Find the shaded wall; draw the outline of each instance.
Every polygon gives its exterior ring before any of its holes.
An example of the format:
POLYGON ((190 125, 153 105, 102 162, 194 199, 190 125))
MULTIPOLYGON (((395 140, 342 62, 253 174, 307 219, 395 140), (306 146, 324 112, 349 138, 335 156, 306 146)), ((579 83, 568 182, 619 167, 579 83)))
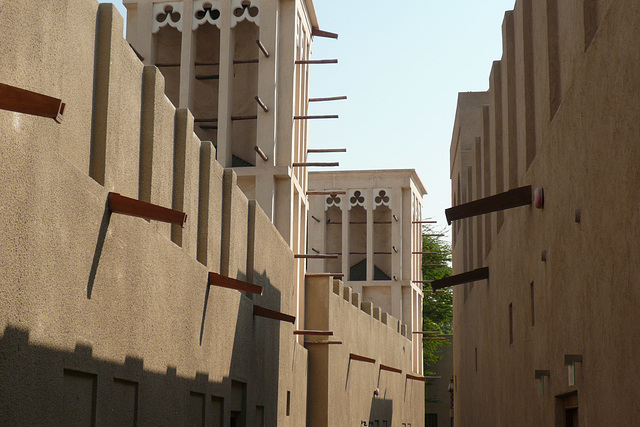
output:
POLYGON ((633 364, 639 349, 636 339, 640 332, 636 305, 640 301, 636 218, 640 170, 638 166, 638 106, 633 95, 640 86, 640 57, 637 51, 640 5, 633 1, 548 2, 517 1, 514 11, 505 14, 503 58, 492 67, 487 127, 477 137, 489 139, 489 168, 484 156, 474 158, 473 167, 491 172, 481 178, 495 193, 526 184, 545 187, 545 209, 523 207, 488 216, 491 221, 458 228, 454 251, 455 270, 469 257, 478 259, 478 246, 457 247, 470 238, 480 239, 483 226, 481 264, 490 267, 490 280, 477 283, 465 300, 462 286, 454 292, 455 370, 455 419, 458 426, 487 425, 564 425, 567 405, 576 406, 580 425, 632 425, 640 418, 635 399, 637 383, 625 367, 633 364), (576 384, 569 384, 564 355, 582 355, 582 363, 576 363, 576 384), (539 395, 534 370, 550 370, 543 395, 539 395))

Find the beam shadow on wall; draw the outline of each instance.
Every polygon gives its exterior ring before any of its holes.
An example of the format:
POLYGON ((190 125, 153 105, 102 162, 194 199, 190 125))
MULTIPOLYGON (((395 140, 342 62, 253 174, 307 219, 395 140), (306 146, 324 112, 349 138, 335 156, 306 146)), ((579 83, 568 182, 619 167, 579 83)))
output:
POLYGON ((105 203, 105 208, 98 234, 97 240, 88 281, 87 286, 87 299, 91 299, 93 289, 98 268, 109 226, 111 216, 111 212, 109 209, 108 197, 105 203))

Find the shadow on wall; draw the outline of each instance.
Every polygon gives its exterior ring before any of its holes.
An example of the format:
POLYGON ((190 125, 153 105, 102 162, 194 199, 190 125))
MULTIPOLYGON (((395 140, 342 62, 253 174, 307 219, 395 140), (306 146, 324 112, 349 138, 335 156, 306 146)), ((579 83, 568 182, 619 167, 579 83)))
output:
POLYGON ((373 397, 371 402, 371 406, 369 418, 367 426, 378 427, 391 427, 393 418, 393 400, 373 397))
MULTIPOLYGON (((174 425, 249 426, 276 425, 277 419, 279 375, 280 327, 278 321, 253 316, 251 300, 243 296, 240 302, 234 340, 228 347, 232 353, 229 374, 220 381, 210 381, 208 372, 197 372, 194 379, 178 376, 177 371, 186 369, 180 366, 166 366, 166 372, 154 372, 144 369, 144 359, 127 356, 123 364, 93 357, 92 347, 78 343, 73 351, 65 351, 29 342, 29 331, 18 326, 8 325, 0 339, 0 417, 6 425, 42 425, 54 422, 63 425, 174 425)), ((215 337, 216 307, 221 300, 208 302, 209 292, 207 292, 202 325, 200 346, 194 343, 193 348, 184 350, 181 359, 194 360, 199 346, 205 351, 201 365, 209 366, 219 358, 205 352, 215 337)), ((280 291, 273 286, 265 274, 256 274, 256 282, 261 284, 270 303, 265 305, 274 310, 280 309, 280 291)))

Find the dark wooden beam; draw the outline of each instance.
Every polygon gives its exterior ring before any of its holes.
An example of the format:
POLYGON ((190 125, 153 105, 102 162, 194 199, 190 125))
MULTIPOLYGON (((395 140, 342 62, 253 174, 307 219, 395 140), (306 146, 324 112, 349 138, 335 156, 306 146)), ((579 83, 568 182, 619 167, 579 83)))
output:
POLYGON ((307 152, 311 154, 312 153, 326 153, 343 152, 347 152, 347 149, 345 148, 336 148, 332 149, 308 149, 307 152))
POLYGON ((495 195, 456 206, 450 208, 445 210, 446 217, 449 225, 453 221, 480 215, 531 204, 532 202, 532 187, 528 185, 495 195))
POLYGON ((312 190, 306 192, 307 195, 345 195, 346 191, 341 190, 331 191, 310 191, 312 190))
POLYGON ((351 360, 361 361, 363 362, 370 363, 374 364, 376 361, 375 359, 359 355, 352 353, 350 353, 349 358, 351 360))
POLYGON ((339 255, 335 254, 294 254, 294 258, 307 259, 337 259, 339 255))
POLYGON ((292 162, 292 167, 332 167, 339 166, 339 162, 294 162, 293 164, 292 162))
POLYGON ((185 213, 124 196, 113 192, 109 192, 108 197, 108 207, 111 212, 116 213, 153 220, 170 223, 183 225, 186 221, 187 216, 185 213))
POLYGON ((426 381, 427 378, 423 376, 418 376, 410 374, 406 374, 406 378, 411 380, 424 381, 422 382, 426 381))
POLYGON ((325 97, 309 98, 308 102, 324 102, 328 101, 347 100, 347 96, 334 96, 332 97, 325 97))
POLYGON ((485 279, 489 279, 489 267, 483 267, 468 272, 462 273, 442 279, 431 282, 431 286, 434 291, 446 287, 453 286, 485 279))
POLYGON ((263 110, 264 112, 268 112, 269 110, 265 103, 263 102, 259 96, 255 96, 254 98, 258 104, 263 110))
POLYGON ((318 119, 338 119, 340 115, 297 115, 299 116, 294 116, 294 119, 297 120, 318 119))
POLYGON ((61 123, 66 104, 59 99, 9 85, 0 83, 0 109, 26 114, 54 119, 57 123, 61 123))
POLYGON ((306 335, 325 336, 333 336, 333 331, 310 330, 309 330, 297 330, 293 331, 294 335, 306 335))
POLYGON ((295 63, 296 64, 336 64, 338 63, 338 59, 322 59, 320 60, 296 60, 295 63))
POLYGON ((265 161, 268 161, 269 158, 268 157, 260 147, 256 145, 255 147, 254 145, 254 149, 259 156, 265 161))
POLYGON ((263 292, 263 287, 239 280, 225 276, 219 274, 214 272, 209 272, 208 280, 208 284, 210 285, 228 288, 247 292, 261 295, 263 292))
POLYGON ((338 35, 339 34, 321 30, 319 28, 313 27, 312 28, 312 36, 315 36, 329 38, 338 39, 338 35))
POLYGON ((389 366, 388 365, 380 364, 380 370, 383 370, 401 374, 403 370, 389 366))
POLYGON ((342 273, 307 273, 306 272, 305 277, 344 277, 344 274, 342 273))
POLYGON ((332 341, 305 341, 304 344, 316 344, 335 345, 333 344, 339 345, 343 344, 342 341, 330 340, 332 341))
POLYGON ((268 51, 262 42, 259 39, 255 41, 261 51, 264 55, 264 56, 268 58, 270 55, 268 51))
POLYGON ((288 315, 277 311, 271 310, 254 304, 253 309, 253 315, 256 316, 264 317, 286 322, 295 323, 295 316, 288 315))

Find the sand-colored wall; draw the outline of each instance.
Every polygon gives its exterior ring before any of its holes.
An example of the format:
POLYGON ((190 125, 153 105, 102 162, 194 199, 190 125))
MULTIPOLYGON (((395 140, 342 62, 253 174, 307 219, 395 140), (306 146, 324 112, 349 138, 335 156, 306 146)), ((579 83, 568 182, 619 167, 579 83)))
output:
POLYGON ((0 230, 0 378, 0 419, 9 425, 40 425, 55 422, 67 425, 92 421, 99 425, 174 425, 186 423, 228 426, 234 411, 243 411, 245 425, 283 425, 300 426, 306 418, 306 350, 293 339, 293 324, 252 316, 253 305, 295 314, 293 253, 261 209, 241 193, 232 170, 223 173, 210 143, 196 139, 190 111, 176 108, 165 98, 163 77, 152 67, 144 67, 122 37, 122 19, 112 5, 70 0, 36 13, 21 2, 2 4, 0 29, 12 42, 0 46, 0 81, 60 98, 67 104, 62 125, 48 119, 4 111, 0 113, 0 230), (188 216, 184 228, 109 212, 106 202, 109 190, 186 212, 188 216), (209 270, 263 285, 264 295, 250 298, 235 290, 206 285, 209 270), (290 415, 286 414, 287 391, 291 391, 290 415))
POLYGON ((333 337, 306 336, 306 341, 332 340, 341 341, 341 344, 307 344, 309 360, 308 426, 364 425, 389 426, 400 426, 405 423, 414 426, 424 426, 424 382, 406 378, 407 373, 416 375, 412 370, 411 343, 405 326, 400 327, 398 320, 368 302, 361 302, 361 294, 353 292, 339 281, 333 281, 328 277, 307 278, 306 296, 307 300, 306 323, 308 329, 333 331, 333 337), (350 359, 350 353, 374 359, 375 363, 364 362, 350 359), (402 373, 380 370, 380 364, 400 369, 402 373), (375 388, 379 388, 379 396, 374 396, 375 388))
MULTIPOLYGON (((465 300, 463 286, 454 291, 455 371, 455 421, 457 426, 495 425, 506 426, 565 425, 562 416, 567 394, 577 396, 579 425, 634 425, 640 418, 637 403, 637 380, 628 373, 640 348, 636 339, 640 332, 636 307, 640 297, 638 289, 637 205, 640 170, 637 163, 638 107, 634 96, 640 86, 640 56, 634 47, 639 41, 640 6, 634 1, 557 2, 558 26, 554 29, 550 10, 542 2, 518 1, 505 20, 505 40, 514 37, 515 81, 509 79, 508 54, 492 68, 489 113, 490 156, 491 186, 503 180, 506 190, 514 184, 545 187, 545 206, 541 211, 530 206, 504 211, 501 228, 498 215, 491 214, 491 243, 483 255, 483 264, 490 267, 490 280, 477 283, 465 300), (589 44, 585 44, 585 7, 595 6, 597 27, 589 44), (576 386, 569 386, 563 355, 582 355, 582 362, 576 365, 576 386), (534 370, 549 370, 545 392, 539 397, 534 370), (510 145, 508 127, 516 127, 516 140, 510 145), (516 91, 519 105, 510 104, 509 90, 516 91), (516 121, 505 117, 510 108, 516 108, 516 121), (495 160, 500 152, 504 159, 502 172, 495 160), (532 68, 525 59, 527 48, 534 59, 532 68), (527 75, 533 76, 528 94, 525 89, 527 75), (509 306, 512 310, 512 343, 510 339, 509 306), (527 167, 527 153, 531 155, 533 146, 536 150, 527 167), (581 212, 580 223, 575 219, 576 208, 581 212), (527 116, 536 126, 527 128, 527 116), (534 116, 525 112, 533 106, 534 116), (515 181, 509 177, 515 167, 515 181), (524 40, 531 38, 529 49, 524 40)), ((465 236, 478 239, 479 229, 458 230, 454 250, 454 267, 458 272, 465 256, 477 257, 477 248, 461 248, 465 236)))

